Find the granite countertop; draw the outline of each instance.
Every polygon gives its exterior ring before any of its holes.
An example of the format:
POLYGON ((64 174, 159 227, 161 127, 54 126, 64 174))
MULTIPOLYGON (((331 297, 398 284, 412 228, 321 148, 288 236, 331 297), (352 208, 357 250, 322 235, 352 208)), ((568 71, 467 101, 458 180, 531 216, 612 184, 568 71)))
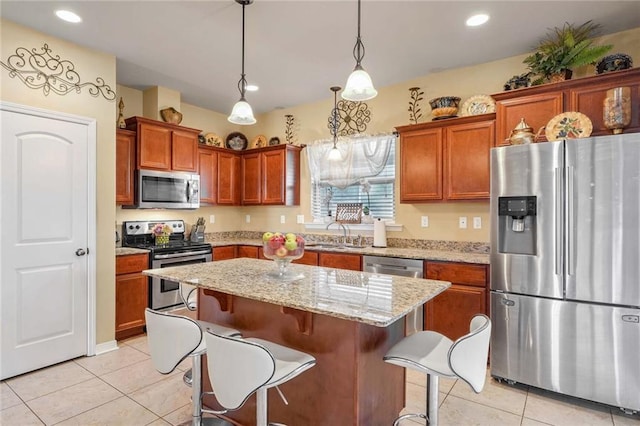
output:
POLYGON ((137 254, 143 254, 148 253, 151 251, 144 249, 135 248, 129 247, 116 247, 115 255, 118 256, 130 255, 137 254))
POLYGON ((277 265, 273 261, 257 259, 242 258, 174 267, 170 267, 143 271, 144 274, 163 278, 250 299, 381 327, 386 327, 404 316, 448 288, 452 284, 444 281, 428 280, 296 264, 290 264, 287 271, 298 279, 281 279, 276 277, 277 265))
MULTIPOLYGON (((346 249, 335 247, 314 247, 312 242, 307 242, 305 249, 309 251, 348 253, 389 257, 395 257, 409 259, 415 259, 482 264, 490 264, 490 255, 487 253, 474 253, 457 251, 439 250, 435 250, 413 247, 409 248, 389 247, 385 248, 363 247, 350 247, 346 249)), ((232 245, 239 245, 262 246, 262 241, 253 239, 229 239, 227 240, 217 240, 209 241, 215 249, 215 247, 232 245)), ((214 261, 215 259, 215 250, 214 252, 214 261)))

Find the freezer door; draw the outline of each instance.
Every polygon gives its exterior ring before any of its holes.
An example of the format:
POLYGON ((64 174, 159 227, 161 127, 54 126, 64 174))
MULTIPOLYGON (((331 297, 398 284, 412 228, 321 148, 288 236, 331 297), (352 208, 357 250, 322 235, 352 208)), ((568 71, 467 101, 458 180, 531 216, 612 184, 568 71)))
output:
POLYGON ((562 245, 563 207, 563 142, 553 142, 497 148, 492 149, 491 156, 491 289, 509 292, 556 298, 563 298, 563 249, 562 245), (512 229, 501 229, 498 213, 498 198, 515 196, 535 196, 537 204, 533 223, 526 226, 535 226, 535 255, 500 253, 500 243, 501 233, 510 233, 512 229))
POLYGON ((566 245, 566 299, 640 307, 640 133, 573 140, 566 141, 566 211, 567 240, 566 245))
POLYGON ((640 410, 640 364, 637 359, 640 351, 640 309, 598 305, 568 301, 504 294, 491 292, 492 331, 490 368, 492 376, 502 378, 569 395, 632 410, 640 410))

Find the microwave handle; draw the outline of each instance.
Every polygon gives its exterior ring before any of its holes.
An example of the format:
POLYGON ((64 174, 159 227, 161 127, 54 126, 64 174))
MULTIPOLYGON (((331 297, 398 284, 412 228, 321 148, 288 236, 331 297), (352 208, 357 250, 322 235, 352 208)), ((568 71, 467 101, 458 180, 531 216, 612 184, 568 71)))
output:
POLYGON ((194 191, 192 183, 192 181, 187 181, 187 201, 190 202, 192 201, 194 195, 194 191))

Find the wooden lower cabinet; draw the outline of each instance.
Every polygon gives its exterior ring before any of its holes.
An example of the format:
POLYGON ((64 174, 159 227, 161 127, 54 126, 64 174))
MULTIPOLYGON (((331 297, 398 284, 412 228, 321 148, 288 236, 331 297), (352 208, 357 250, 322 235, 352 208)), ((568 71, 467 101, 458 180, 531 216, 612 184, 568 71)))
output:
POLYGON ((436 331, 454 340, 468 333, 471 318, 476 314, 481 313, 488 315, 488 266, 484 265, 446 262, 425 261, 425 278, 452 282, 452 286, 444 292, 425 304, 424 319, 424 329, 436 331))
POLYGON ((258 258, 262 254, 260 249, 260 254, 259 251, 259 247, 255 246, 238 246, 237 249, 236 257, 239 258, 258 258))
POLYGON ((148 254, 133 254, 135 255, 116 256, 116 318, 115 325, 116 339, 118 340, 133 336, 144 332, 145 322, 145 309, 148 305, 148 277, 142 274, 143 270, 148 269, 148 254))
POLYGON ((333 268, 344 269, 358 271, 362 271, 362 256, 358 254, 330 253, 328 252, 320 252, 318 255, 318 266, 333 268))
POLYGON ((230 246, 222 246, 213 248, 213 261, 222 260, 232 259, 236 258, 237 249, 235 245, 230 246))

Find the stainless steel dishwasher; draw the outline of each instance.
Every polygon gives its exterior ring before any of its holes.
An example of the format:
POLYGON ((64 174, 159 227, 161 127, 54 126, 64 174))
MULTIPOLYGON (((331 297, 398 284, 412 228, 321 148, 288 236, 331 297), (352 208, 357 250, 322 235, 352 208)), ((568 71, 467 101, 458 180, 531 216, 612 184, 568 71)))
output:
MULTIPOLYGON (((423 261, 415 259, 406 259, 390 257, 375 256, 363 255, 363 271, 366 272, 392 275, 415 278, 423 278, 423 261)), ((423 305, 406 315, 405 333, 407 336, 423 329, 423 305)))

